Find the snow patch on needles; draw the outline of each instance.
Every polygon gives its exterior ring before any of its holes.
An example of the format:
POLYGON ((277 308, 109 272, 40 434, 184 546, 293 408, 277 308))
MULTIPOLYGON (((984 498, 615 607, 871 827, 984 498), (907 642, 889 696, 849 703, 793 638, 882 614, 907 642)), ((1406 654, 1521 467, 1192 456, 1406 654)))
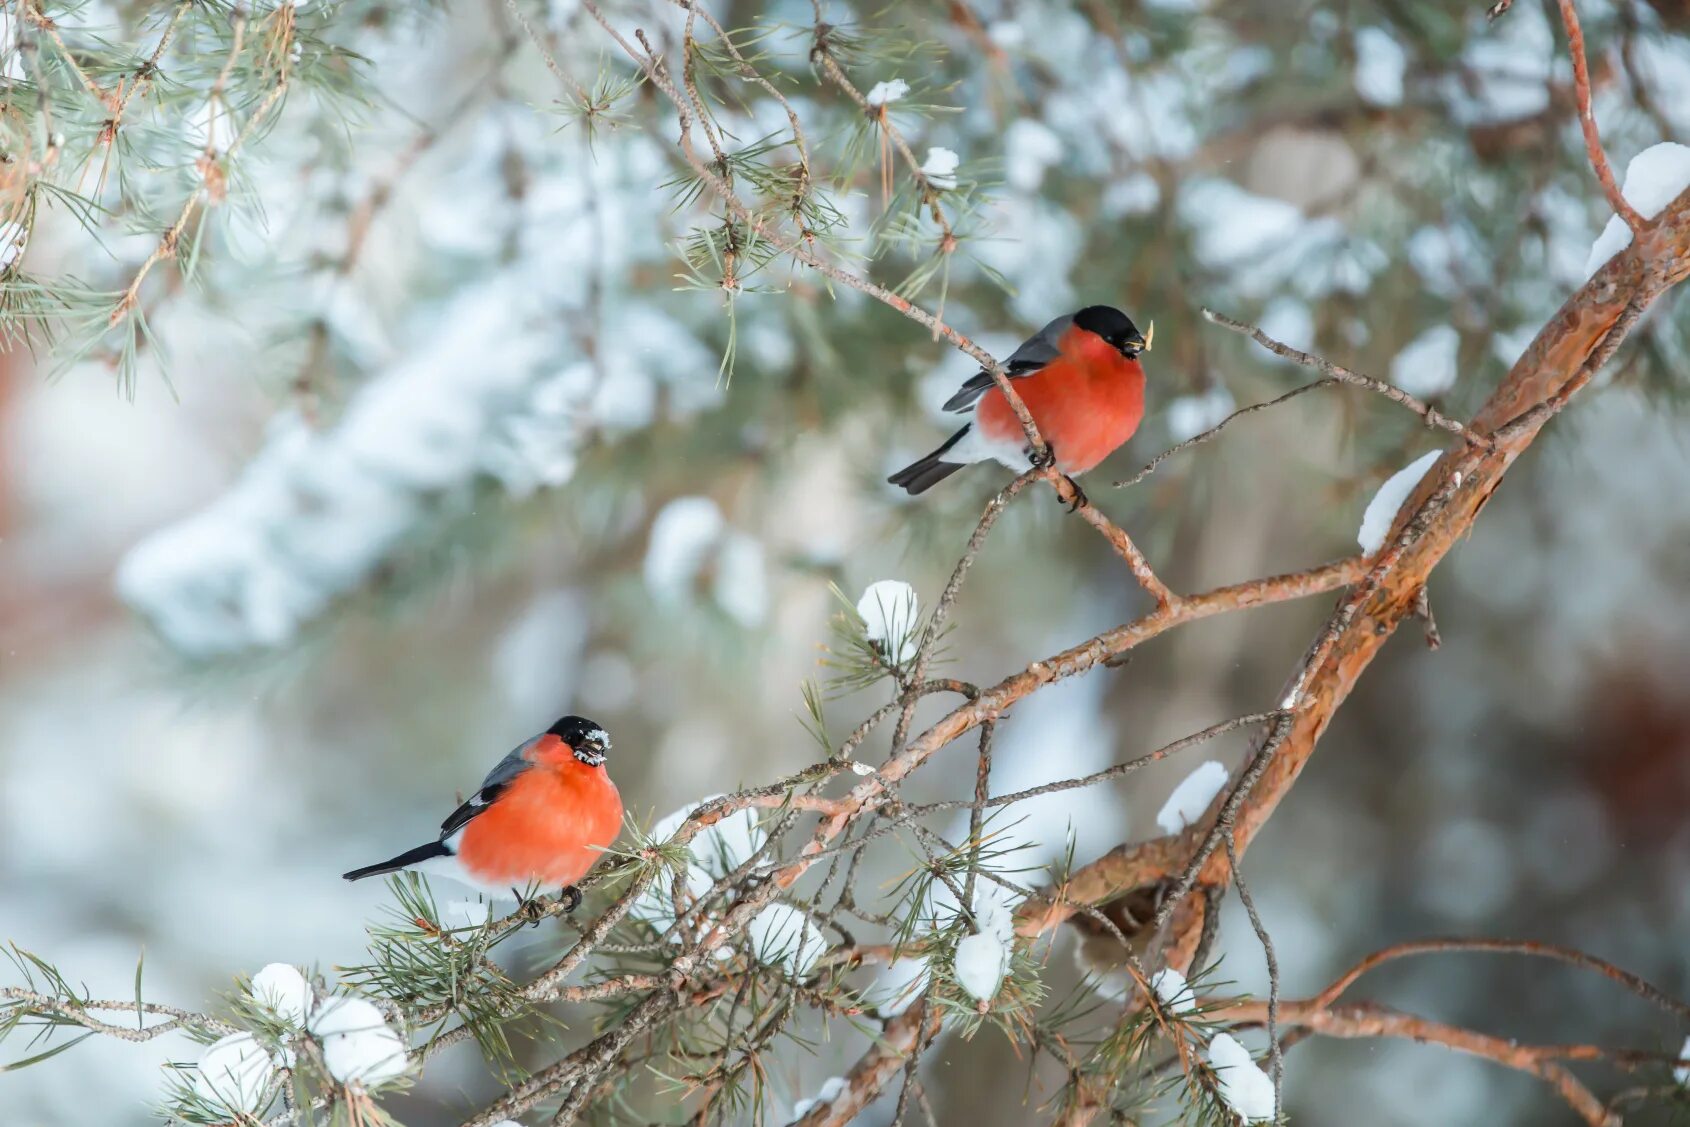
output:
POLYGON ((1354 88, 1362 101, 1375 106, 1396 106, 1402 103, 1404 92, 1404 81, 1408 60, 1406 50, 1389 32, 1377 27, 1364 27, 1356 32, 1354 39, 1356 61, 1353 78, 1354 88))
MULTIPOLYGON (((759 824, 754 810, 747 808, 733 812, 699 831, 689 843, 690 856, 685 877, 686 890, 693 898, 703 896, 718 880, 737 869, 761 849, 766 840, 766 834, 759 824)), ((631 905, 630 914, 660 931, 665 931, 675 923, 672 887, 667 876, 661 874, 631 905)), ((655 842, 667 842, 698 807, 722 796, 712 795, 663 817, 650 829, 649 836, 655 842)))
POLYGON ((995 933, 983 930, 979 933, 966 936, 957 945, 954 957, 954 970, 958 984, 971 996, 981 1001, 990 1001, 1000 989, 1008 965, 1009 953, 1007 946, 995 933))
POLYGON ((314 1000, 312 988, 305 976, 295 966, 272 962, 252 976, 250 992, 252 998, 292 1029, 303 1026, 314 1000))
POLYGON ((1156 818, 1158 825, 1165 834, 1177 834, 1201 817, 1215 797, 1226 784, 1229 776, 1225 767, 1217 761, 1205 761, 1176 786, 1158 813, 1156 818))
POLYGON ((865 634, 869 641, 878 644, 890 664, 901 665, 913 659, 919 647, 919 602, 916 592, 910 584, 896 580, 881 580, 868 585, 855 606, 865 625, 865 634))
POLYGON ((942 191, 954 190, 957 186, 956 172, 960 164, 960 158, 954 151, 941 147, 929 147, 920 171, 934 189, 942 191))
POLYGON ((513 284, 483 286, 437 310, 416 351, 369 381, 352 399, 338 427, 318 431, 292 411, 277 416, 261 448, 232 487, 203 510, 144 539, 125 556, 118 569, 117 589, 126 602, 147 617, 171 645, 193 658, 205 658, 286 644, 334 599, 363 582, 424 523, 473 505, 475 485, 491 479, 515 497, 562 483, 574 474, 574 437, 570 406, 548 395, 550 333, 513 284))
POLYGON ((201 1057, 190 1085, 195 1096, 208 1104, 242 1115, 252 1115, 262 1110, 266 1102, 264 1097, 276 1068, 274 1057, 248 1032, 239 1032, 224 1036, 207 1047, 201 1057))
POLYGON ((1441 456, 1442 451, 1434 451, 1422 456, 1384 482, 1366 507, 1358 533, 1357 541, 1364 554, 1371 556, 1380 550, 1399 510, 1422 479, 1441 456))
POLYGON ((910 85, 900 78, 879 82, 867 94, 866 99, 869 105, 877 107, 889 105, 902 99, 910 93, 910 85))
MULTIPOLYGON (((1690 185, 1690 146, 1663 141, 1642 151, 1629 162, 1621 189, 1623 196, 1644 219, 1652 219, 1690 185)), ((1592 247, 1584 269, 1587 280, 1632 242, 1632 234, 1622 217, 1613 215, 1592 247)))
POLYGON ((888 964, 864 992, 864 1002, 877 1009, 882 1016, 894 1017, 906 1012, 916 999, 926 988, 928 981, 928 968, 925 960, 900 956, 888 964))
POLYGON ((806 978, 828 946, 821 932, 804 913, 788 905, 776 903, 765 908, 747 925, 747 938, 750 952, 761 964, 777 967, 791 979, 806 978))
POLYGON ((790 1125, 799 1122, 815 1108, 830 1106, 846 1090, 847 1082, 845 1078, 836 1076, 828 1079, 820 1086, 815 1096, 801 1099, 794 1104, 791 1115, 786 1122, 790 1125))
MULTIPOLYGON (((1020 894, 982 877, 977 883, 973 898, 972 913, 978 932, 964 937, 955 948, 953 967, 957 982, 969 995, 981 1001, 989 1001, 996 995, 1009 968, 1015 932, 1014 910, 1021 900, 1020 894)), ((938 917, 945 918, 942 910, 938 917)))
POLYGON ((1458 376, 1459 332, 1451 325, 1435 325, 1410 341, 1392 361, 1390 367, 1391 382, 1410 395, 1423 398, 1439 395, 1453 388, 1458 376))
MULTIPOLYGON (((1690 1065, 1680 1064, 1673 1069, 1674 1080, 1681 1086, 1690 1087, 1690 1065)), ((1690 1060, 1690 1036, 1687 1036, 1677 1055, 1682 1060, 1690 1060)))
POLYGON ((1228 1033, 1217 1033, 1211 1041, 1207 1055, 1210 1066, 1215 1070, 1220 1097, 1232 1111, 1246 1122, 1269 1122, 1275 1118, 1275 1094, 1272 1079, 1257 1066, 1248 1050, 1228 1033))
POLYGON ((379 1008, 362 998, 340 995, 325 1000, 311 1017, 308 1028, 322 1045, 324 1062, 331 1076, 338 1082, 374 1085, 401 1075, 408 1067, 406 1042, 388 1025, 379 1008))
POLYGON ((1152 989, 1163 1006, 1176 1015, 1193 1013, 1197 1007, 1196 997, 1184 975, 1177 969, 1169 967, 1157 971, 1152 977, 1150 983, 1152 989))

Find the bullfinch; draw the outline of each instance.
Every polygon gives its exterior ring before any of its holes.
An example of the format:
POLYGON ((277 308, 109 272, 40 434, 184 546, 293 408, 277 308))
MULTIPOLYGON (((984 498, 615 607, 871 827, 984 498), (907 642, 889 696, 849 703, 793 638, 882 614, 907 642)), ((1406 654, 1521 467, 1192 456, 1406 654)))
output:
MULTIPOLYGON (((1151 335, 1141 334, 1129 317, 1113 307, 1097 305, 1053 320, 1021 345, 1002 364, 1052 454, 1056 468, 1071 478, 1095 467, 1134 434, 1144 414, 1145 376, 1138 357, 1151 346, 1151 335)), ((1019 473, 1031 467, 1030 451, 1021 423, 989 373, 983 370, 968 379, 942 407, 947 412, 969 416, 969 421, 937 449, 887 479, 913 495, 922 493, 969 463, 994 460, 1019 473)))
POLYGON ((564 716, 543 733, 513 749, 486 776, 477 792, 450 814, 441 825, 438 839, 378 863, 343 874, 348 881, 404 870, 444 876, 490 896, 522 896, 521 890, 533 885, 561 887, 572 910, 581 897, 574 885, 588 872, 619 833, 624 805, 604 766, 612 744, 602 725, 578 716, 564 716))

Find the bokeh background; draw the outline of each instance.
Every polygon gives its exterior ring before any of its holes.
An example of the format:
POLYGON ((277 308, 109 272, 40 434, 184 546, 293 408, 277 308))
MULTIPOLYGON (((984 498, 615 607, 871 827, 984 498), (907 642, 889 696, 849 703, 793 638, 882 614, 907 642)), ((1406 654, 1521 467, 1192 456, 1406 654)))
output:
MULTIPOLYGON (((902 578, 933 600, 1000 470, 979 466, 912 504, 879 482, 943 434, 935 407, 973 366, 888 310, 777 262, 730 303, 699 285, 676 250, 700 215, 673 186, 672 123, 569 0, 530 13, 569 72, 618 99, 589 129, 500 3, 422 9, 351 1, 298 6, 299 26, 366 59, 344 70, 358 100, 303 87, 237 158, 227 200, 210 209, 191 279, 166 263, 146 294, 154 342, 137 357, 13 346, 0 366, 0 932, 104 995, 128 997, 142 951, 149 998, 201 1006, 265 962, 350 963, 386 892, 337 874, 417 841, 503 751, 570 710, 611 728, 621 792, 641 818, 811 761, 799 685, 816 676, 830 617, 872 580, 902 578)), ((962 158, 950 206, 964 241, 918 296, 1000 355, 1052 315, 1106 301, 1157 325, 1146 424, 1087 484, 1177 590, 1193 590, 1351 554, 1362 509, 1378 482, 1438 443, 1410 414, 1356 392, 1318 392, 1243 421, 1128 492, 1108 488, 1173 442, 1310 377, 1200 320, 1209 305, 1462 412, 1478 402, 1587 270, 1586 253, 1608 214, 1583 158, 1555 5, 1525 0, 1492 25, 1479 4, 979 1, 876 8, 827 0, 827 17, 866 36, 854 78, 911 83, 892 115, 919 153, 941 145, 962 158)), ((1406 630, 1370 672, 1246 865, 1292 996, 1314 992, 1357 957, 1393 941, 1445 933, 1534 938, 1585 947, 1683 995, 1690 993, 1690 458, 1682 412, 1690 312, 1670 297, 1510 478, 1430 589, 1444 644, 1435 654, 1406 630)), ((1198 624, 1021 705, 1003 725, 992 786, 1000 791, 1083 773, 1273 700, 1328 604, 1319 599, 1198 624)), ((1143 610, 1143 597, 1099 538, 1042 495, 1013 508, 977 562, 948 641, 949 672, 987 682, 1143 610)), ((1568 1113, 1531 1080, 1430 1047, 1309 1041, 1288 1055, 1289 1113, 1308 1126, 1562 1123, 1568 1113)), ((1684 1033, 1598 977, 1474 956, 1412 961, 1365 981, 1363 995, 1502 1034, 1673 1050, 1684 1033)), ((832 251, 894 285, 932 257, 906 193, 885 201, 873 134, 806 65, 808 3, 721 7, 729 26, 753 27, 804 120, 843 219, 832 251)), ((36 215, 22 269, 120 289, 188 191, 209 129, 202 88, 146 108, 155 177, 104 187, 113 210, 89 231, 51 207, 36 215)), ((1690 140, 1690 8, 1673 0, 1582 1, 1601 124, 1616 166, 1657 140, 1690 140)), ((7 1127, 150 1123, 171 1048, 94 1042, 0 1082, 7 1127)), ((1154 812, 1195 758, 1023 809, 1030 866, 1154 834, 1154 812)), ((937 1050, 927 1080, 944 1123, 1030 1123, 1039 1097, 999 1033, 937 1050)), ((456 1123, 493 1090, 469 1057, 451 1057, 392 1106, 417 1127, 456 1123)), ((48 9, 72 43, 154 41, 145 4, 48 9)), ((1221 934, 1222 977, 1264 990, 1261 948, 1232 902, 1221 934)), ((791 1057, 776 1078, 795 1099, 850 1062, 854 1041, 791 1057)), ((955 797, 972 786, 972 756, 940 755, 915 792, 955 797)), ((747 145, 785 120, 749 87, 729 125, 747 145)), ((619 25, 674 36, 677 17, 661 5, 609 4, 619 25)), ((879 702, 878 690, 828 703, 840 733, 879 702)), ((1046 971, 1059 991, 1078 979, 1064 935, 1046 971)), ((1245 745, 1234 735, 1207 750, 1232 765, 1245 745)))

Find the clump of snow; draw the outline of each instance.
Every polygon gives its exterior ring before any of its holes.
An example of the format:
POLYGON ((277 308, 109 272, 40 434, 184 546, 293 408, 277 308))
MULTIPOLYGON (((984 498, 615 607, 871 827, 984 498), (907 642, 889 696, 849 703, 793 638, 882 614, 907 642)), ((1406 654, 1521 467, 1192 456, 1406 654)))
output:
POLYGON ((1155 179, 1148 174, 1139 172, 1107 182, 1100 200, 1104 216, 1113 219, 1147 214, 1154 210, 1161 198, 1160 188, 1155 179))
POLYGON ((1255 194, 1223 178, 1202 178, 1189 185, 1179 198, 1182 217, 1193 230, 1195 255, 1204 265, 1217 268, 1263 255, 1292 240, 1307 221, 1301 211, 1291 203, 1255 194))
POLYGON ((941 147, 929 147, 920 171, 934 189, 943 191, 954 190, 957 186, 956 172, 960 164, 960 158, 954 151, 941 147))
POLYGON ((1017 118, 1006 130, 1004 137, 1006 179, 1010 186, 1019 191, 1030 193, 1039 189, 1047 170, 1062 161, 1064 148, 1062 138, 1048 126, 1033 118, 1017 118))
POLYGON ((879 82, 868 92, 866 99, 869 104, 876 107, 888 105, 903 99, 910 91, 910 85, 900 78, 879 82))
POLYGON ((804 913, 788 905, 777 903, 765 908, 752 919, 747 927, 748 949, 760 963, 778 968, 790 978, 801 979, 807 976, 828 946, 821 932, 804 913))
POLYGON ((743 532, 731 531, 724 536, 718 555, 712 595, 718 606, 741 626, 749 629, 762 624, 768 612, 769 595, 763 546, 757 539, 743 532))
POLYGON ((878 1010, 884 1016, 891 1017, 903 1014, 927 986, 928 968, 925 960, 900 956, 884 968, 864 993, 864 1001, 878 1010))
POLYGON ((1394 106, 1402 103, 1404 90, 1404 79, 1408 61, 1406 51, 1396 38, 1382 28, 1369 26, 1356 31, 1354 41, 1356 60, 1353 82, 1356 92, 1363 102, 1376 106, 1394 106))
MULTIPOLYGON (((976 885, 973 900, 973 920, 978 931, 963 938, 957 945, 953 965, 958 984, 973 997, 986 1002, 995 996, 1008 969, 1015 932, 1015 909, 1021 898, 1019 894, 993 881, 982 879, 976 885)), ((941 909, 940 920, 946 917, 941 909)))
POLYGON ((313 992, 310 983, 297 968, 288 964, 272 963, 263 967, 252 977, 250 994, 253 999, 278 1017, 286 1025, 297 1028, 303 1025, 313 1003, 313 992))
POLYGON ((1225 387, 1217 383, 1211 386, 1201 395, 1180 396, 1169 402, 1166 413, 1167 426, 1170 438, 1175 442, 1183 442, 1214 427, 1226 419, 1234 410, 1236 405, 1234 399, 1225 387))
POLYGON ((869 584, 856 604, 856 611, 863 621, 867 639, 878 645, 892 665, 901 665, 913 659, 919 647, 919 603, 915 590, 910 584, 896 580, 882 580, 869 584))
MULTIPOLYGON (((1676 1082, 1682 1086, 1690 1087, 1690 1065, 1680 1063, 1674 1068, 1673 1075, 1676 1082)), ((1687 1036, 1679 1051, 1678 1055, 1681 1061, 1690 1060, 1690 1036, 1687 1036)))
POLYGON ((1215 1070, 1219 1094, 1228 1107, 1246 1122, 1272 1121, 1276 1115, 1274 1086, 1270 1077, 1256 1064, 1247 1049, 1228 1033, 1217 1033, 1211 1041, 1207 1055, 1210 1066, 1215 1070))
POLYGON ((1150 984, 1161 1004, 1174 1014, 1187 1014, 1197 1010, 1196 996, 1182 973, 1175 968, 1167 967, 1158 971, 1152 976, 1150 984))
POLYGON ((1421 333, 1406 345, 1391 362, 1390 369, 1391 382, 1410 395, 1423 398, 1442 394, 1454 386, 1458 375, 1459 332, 1451 325, 1435 325, 1421 333))
POLYGON ((280 414, 236 484, 201 511, 142 540, 118 566, 117 587, 125 601, 148 617, 174 647, 199 659, 286 644, 336 597, 366 580, 421 523, 472 501, 471 486, 483 479, 495 480, 514 496, 565 480, 573 470, 573 444, 564 407, 538 394, 547 375, 551 342, 523 313, 533 306, 512 281, 471 290, 437 311, 412 352, 362 385, 337 426, 319 431, 291 411, 280 414))
MULTIPOLYGON (((754 856, 767 839, 754 810, 748 808, 735 811, 699 831, 689 843, 690 855, 684 882, 690 895, 696 898, 704 895, 715 883, 754 856)), ((660 931, 665 931, 675 923, 672 889, 668 876, 660 874, 630 906, 630 914, 660 931)), ((670 839, 696 808, 722 796, 712 795, 663 817, 651 829, 649 835, 654 841, 662 842, 670 839)))
POLYGON ((1441 451, 1434 451, 1424 455, 1385 481, 1366 507, 1358 533, 1357 541, 1364 554, 1371 555, 1380 550, 1399 510, 1421 480, 1441 456, 1441 451))
POLYGON ((973 912, 975 922, 981 931, 993 934, 1006 944, 1012 940, 1015 930, 1015 911, 1022 898, 1020 894, 993 881, 982 878, 978 881, 974 895, 973 912))
POLYGON ((249 1115, 259 1113, 267 1102, 264 1097, 275 1071, 275 1062, 271 1054, 248 1032, 237 1032, 223 1037, 206 1047, 190 1085, 195 1095, 207 1103, 229 1111, 249 1115))
POLYGON ((1178 833, 1199 819, 1228 780, 1228 772, 1220 762, 1210 760, 1201 764, 1176 786, 1157 814, 1157 824, 1166 835, 1178 833))
POLYGON ((745 627, 761 624, 769 605, 764 555, 761 543, 749 535, 729 528, 716 502, 704 496, 686 496, 668 501, 652 522, 643 569, 646 584, 655 596, 670 603, 690 599, 701 573, 714 562, 712 595, 718 606, 745 627))
POLYGON ((485 927, 490 918, 490 905, 483 900, 453 899, 445 903, 441 912, 441 921, 451 930, 485 927))
POLYGON ((702 569, 724 526, 724 518, 716 502, 704 496, 678 497, 668 502, 652 521, 643 571, 646 585, 656 595, 666 598, 677 598, 687 593, 694 579, 702 569))
MULTIPOLYGON (((1623 197, 1646 219, 1652 219, 1690 185, 1690 146, 1662 141, 1642 151, 1629 162, 1621 189, 1623 197)), ((1593 276, 1600 268, 1631 243, 1632 234, 1622 217, 1613 215, 1591 248, 1585 269, 1586 278, 1593 276)))
POLYGON ((1444 80, 1445 96, 1452 116, 1463 126, 1519 121, 1539 114, 1549 106, 1550 90, 1557 75, 1555 65, 1564 65, 1563 54, 1556 45, 1557 28, 1551 24, 1541 6, 1516 5, 1506 20, 1499 20, 1483 34, 1468 38, 1457 67, 1448 72, 1444 80))
POLYGON ((407 1048, 403 1039, 387 1023, 380 1010, 367 1000, 346 995, 327 998, 311 1016, 308 1028, 322 1045, 324 1062, 331 1076, 338 1082, 374 1085, 401 1075, 407 1068, 407 1048))
POLYGON ((1177 206, 1180 222, 1191 231, 1193 252, 1202 266, 1226 277, 1230 286, 1245 296, 1265 296, 1288 287, 1309 301, 1336 291, 1364 293, 1372 277, 1389 264, 1390 258, 1376 242, 1350 234, 1335 216, 1307 217, 1299 207, 1280 199, 1254 193, 1220 177, 1193 177, 1182 187, 1177 206))
POLYGON ((797 1123, 817 1107, 829 1106, 846 1090, 847 1082, 843 1077, 834 1076, 828 1079, 820 1086, 815 1096, 801 1099, 794 1104, 788 1124, 797 1123))
POLYGON ((966 936, 957 945, 954 956, 954 970, 958 984, 971 996, 981 1001, 990 1001, 998 992, 1007 969, 1009 953, 1006 943, 995 932, 984 929, 977 933, 966 936))

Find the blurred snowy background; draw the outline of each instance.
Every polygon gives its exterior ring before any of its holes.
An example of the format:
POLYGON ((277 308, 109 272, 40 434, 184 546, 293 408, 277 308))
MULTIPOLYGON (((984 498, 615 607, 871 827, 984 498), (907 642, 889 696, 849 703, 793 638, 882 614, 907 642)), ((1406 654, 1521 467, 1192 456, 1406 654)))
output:
MULTIPOLYGON (((499 3, 434 10, 351 2, 299 7, 300 24, 367 57, 368 108, 301 91, 240 154, 227 201, 211 210, 192 284, 147 290, 153 344, 127 365, 96 350, 71 365, 16 347, 0 359, 0 933, 102 994, 127 997, 143 949, 148 997, 200 1006, 264 963, 353 961, 384 890, 337 874, 419 838, 498 755, 563 712, 584 712, 613 730, 622 795, 642 818, 809 762, 800 695, 843 591, 899 577, 933 600, 999 470, 980 467, 911 505, 879 481, 938 435, 936 406, 973 366, 888 310, 778 265, 735 301, 732 379, 718 369, 730 334, 721 293, 683 287, 671 120, 633 91, 590 134, 499 3)), ((1254 417, 1127 493, 1107 488, 1168 445, 1306 377, 1199 319, 1206 304, 1464 413, 1578 283, 1607 212, 1584 161, 1554 5, 1523 0, 1492 26, 1480 4, 977 0, 875 11, 828 0, 829 19, 938 46, 909 58, 869 55, 854 77, 911 83, 893 116, 917 148, 954 151, 969 235, 944 278, 946 317, 1001 355, 1050 316, 1105 301, 1158 325, 1145 427, 1088 485, 1178 590, 1192 590, 1345 555, 1377 482, 1439 443, 1383 400, 1325 391, 1254 417)), ((1597 393, 1553 425, 1431 587, 1445 645, 1433 655, 1405 632, 1361 686, 1247 866, 1291 994, 1310 994, 1361 954, 1401 939, 1455 932, 1571 943, 1690 994, 1690 452, 1682 415, 1690 318, 1681 296, 1655 310, 1597 393)), ((999 792, 1083 773, 1270 701, 1327 604, 1318 600, 1197 625, 1148 647, 1126 668, 1038 694, 1003 726, 992 787, 999 792)), ((954 675, 985 682, 1132 615, 1142 597, 1097 537, 1042 496, 1012 511, 978 563, 948 647, 954 675)), ((1431 1047, 1311 1041, 1289 1054, 1288 1110, 1301 1125, 1543 1124, 1567 1113, 1527 1079, 1431 1047)), ((1415 962, 1370 979, 1371 996, 1502 1034, 1675 1048, 1681 1035, 1599 977, 1470 957, 1415 962)), ((1690 7, 1674 0, 1582 2, 1601 123, 1616 165, 1658 140, 1690 140, 1690 7)), ((169 1047, 96 1042, 0 1082, 6 1127, 147 1123, 169 1047)), ((1191 759, 1025 808, 1019 830, 1055 859, 1071 826, 1081 860, 1142 835, 1191 759)), ((23 270, 121 289, 163 225, 120 211, 92 235, 45 207, 30 232, 23 270)), ((929 1083, 944 1122, 1026 1123, 1024 1068, 990 1032, 935 1053, 929 1083)), ((729 26, 760 25, 825 164, 857 118, 805 63, 808 2, 719 8, 729 26)), ((455 1124, 492 1089, 464 1056, 393 1105, 415 1127, 455 1124)), ((561 59, 588 84, 626 73, 597 28, 559 0, 542 17, 561 59)), ((53 11, 65 35, 151 41, 131 4, 53 11)), ((1233 902, 1222 929, 1223 977, 1265 989, 1260 947, 1233 902)), ((883 203, 872 161, 833 195, 865 254, 883 203)), ((842 1041, 788 1062, 794 1098, 852 1059, 842 1041)), ((151 113, 145 128, 185 135, 184 177, 218 114, 151 113)), ((973 759, 940 757, 914 794, 961 794, 973 759)), ((780 111, 748 89, 742 141, 781 127, 780 111)), ((673 31, 674 9, 614 3, 619 24, 673 31)), ((872 269, 894 283, 921 261, 891 245, 872 269)), ((1063 937, 1047 972, 1058 986, 1076 978, 1063 937)), ((831 703, 842 728, 879 700, 831 703)), ((6 23, 7 74, 20 77, 16 26, 6 23)))

